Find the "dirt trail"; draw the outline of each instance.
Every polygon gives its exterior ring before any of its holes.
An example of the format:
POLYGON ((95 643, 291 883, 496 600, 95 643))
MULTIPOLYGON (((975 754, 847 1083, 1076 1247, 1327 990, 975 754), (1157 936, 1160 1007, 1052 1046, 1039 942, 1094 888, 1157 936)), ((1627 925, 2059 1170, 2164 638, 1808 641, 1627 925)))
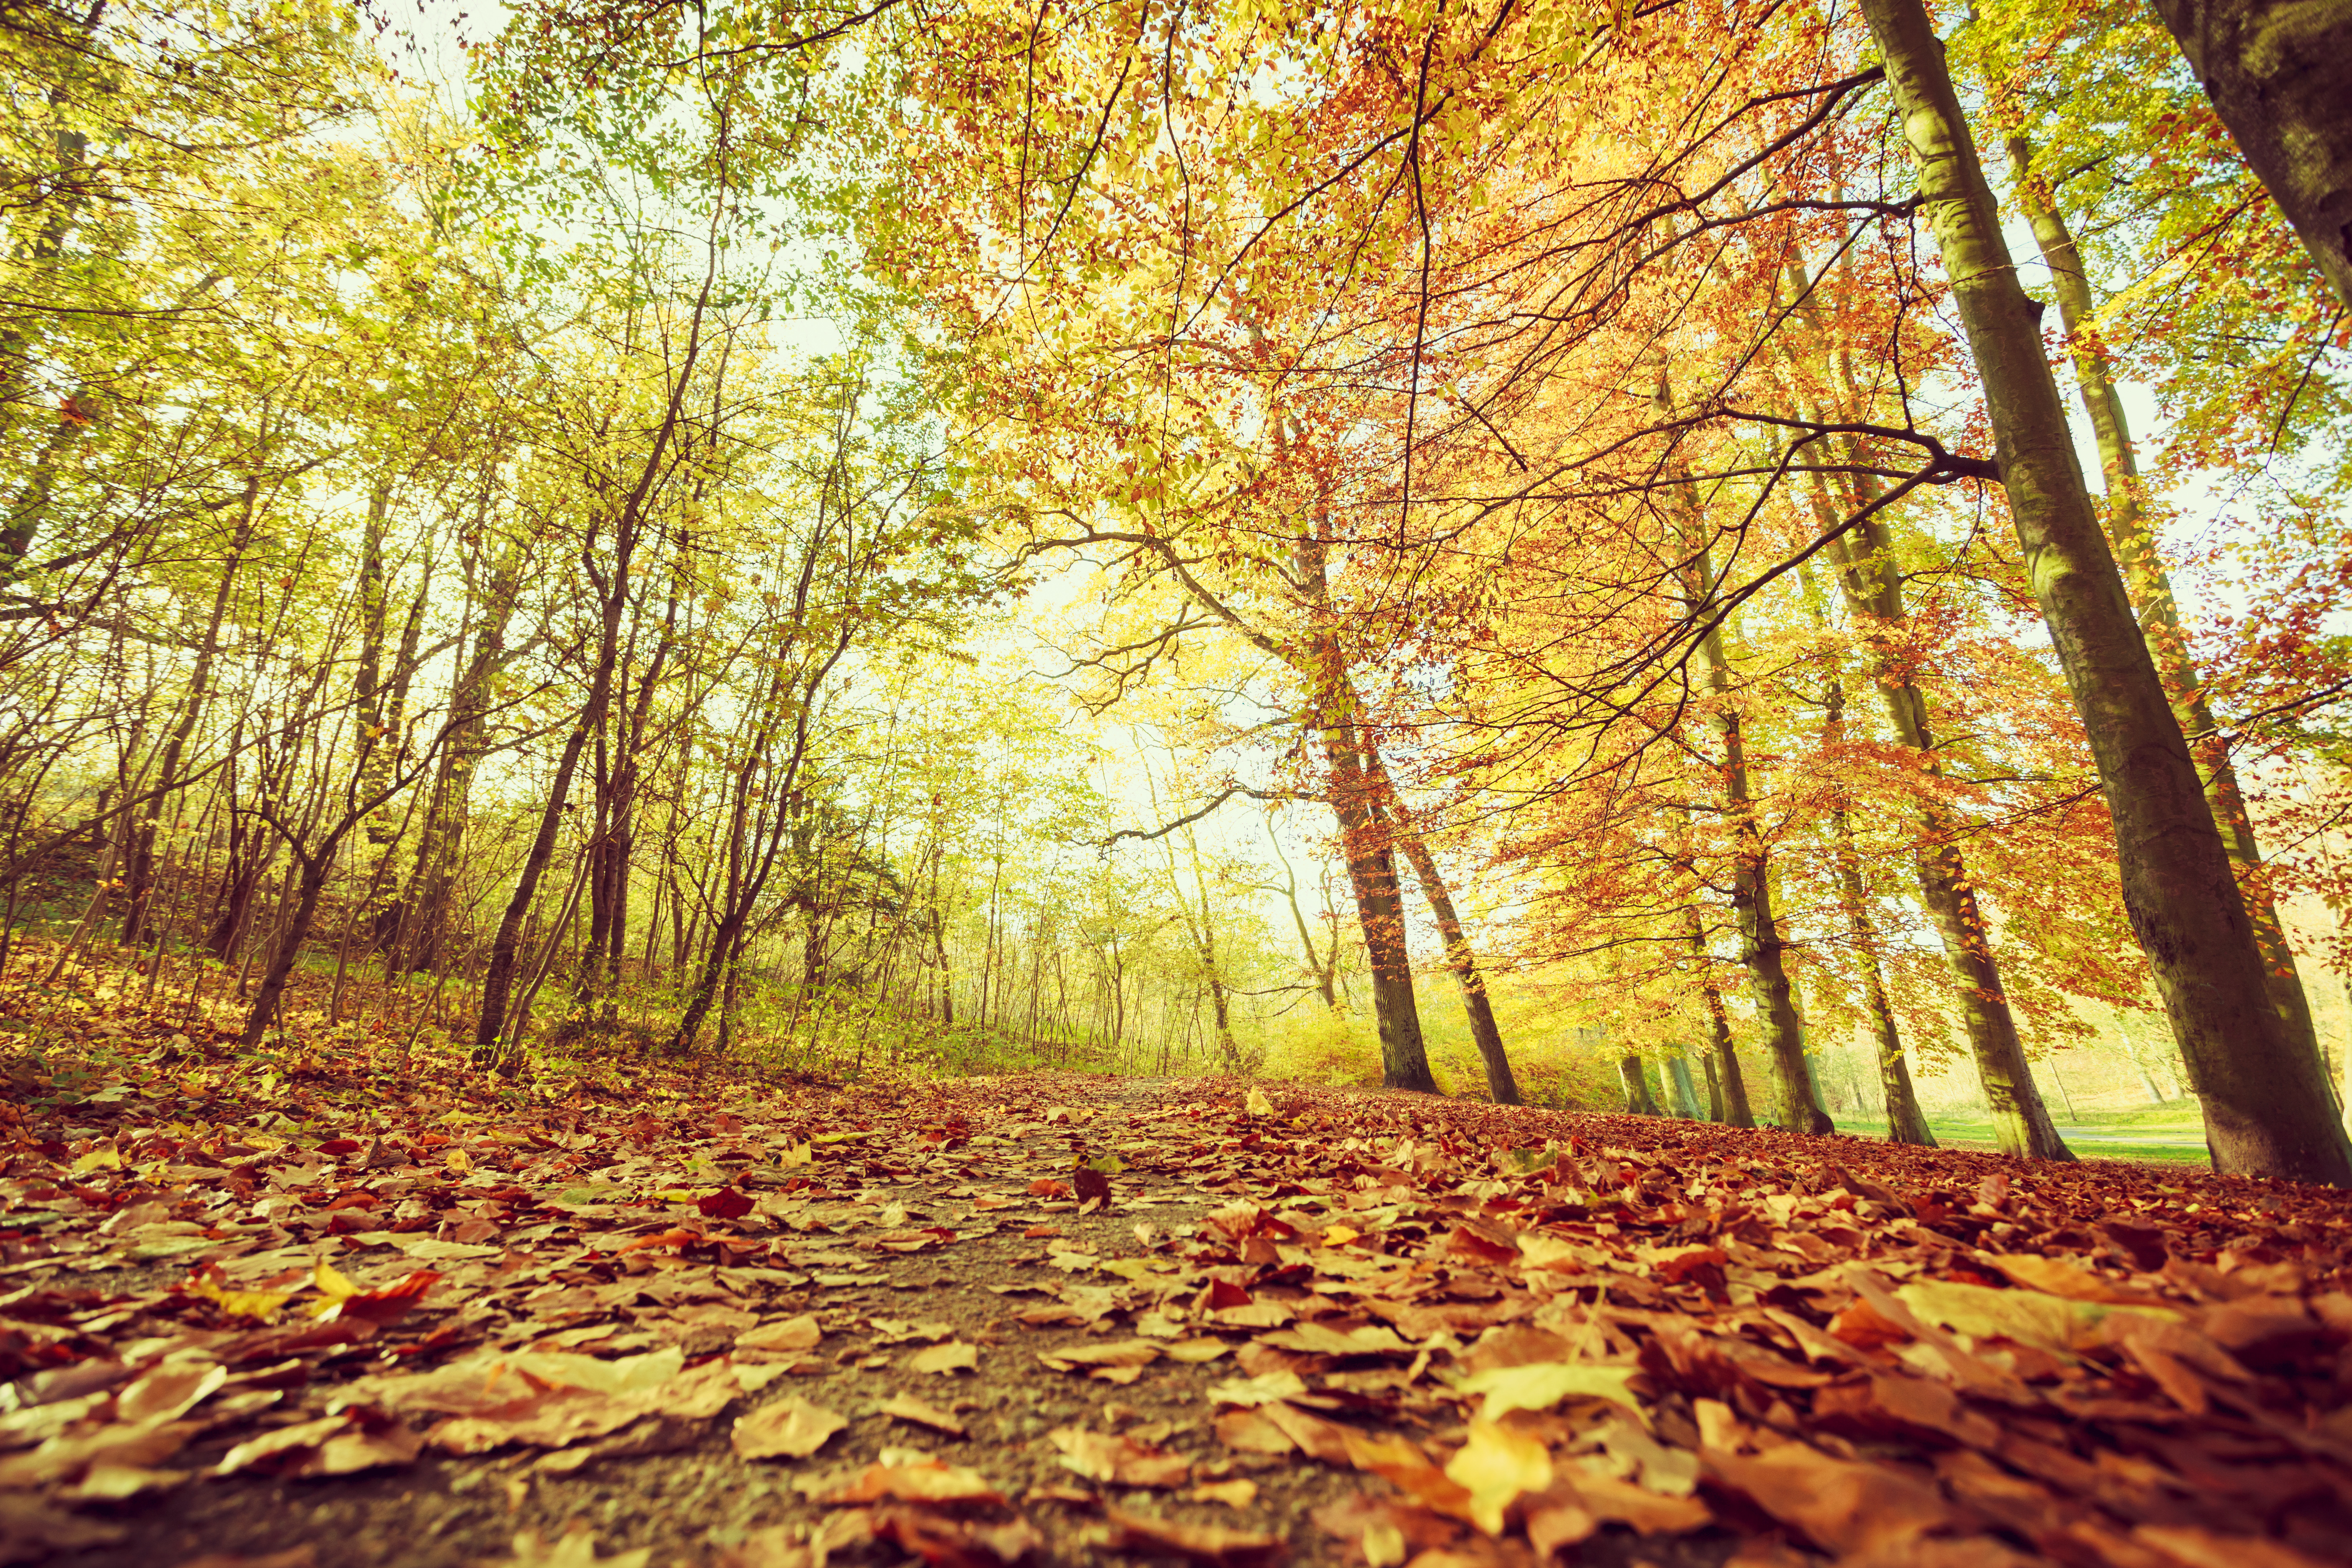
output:
POLYGON ((484 1103, 344 1113, 296 1096, 269 1136, 136 1095, 24 1116, 1 1195, 0 1563, 400 1564, 588 1560, 646 1551, 653 1563, 1065 1563, 1172 1557, 1208 1563, 1529 1564, 1554 1550, 1600 1565, 2059 1560, 2126 1568, 2301 1567, 2352 1541, 2352 1297, 2343 1293, 2350 1204, 2329 1192, 1654 1121, 1232 1082, 1034 1076, 895 1088, 803 1088, 512 1110, 484 1103))

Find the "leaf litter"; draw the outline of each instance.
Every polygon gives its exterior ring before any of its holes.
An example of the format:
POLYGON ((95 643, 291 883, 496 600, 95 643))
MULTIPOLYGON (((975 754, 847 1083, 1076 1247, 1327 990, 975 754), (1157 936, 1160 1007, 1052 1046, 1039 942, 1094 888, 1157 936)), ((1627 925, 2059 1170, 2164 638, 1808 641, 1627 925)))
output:
POLYGON ((1775 1568, 1808 1562, 2136 1568, 2295 1568, 2342 1561, 2352 1536, 2352 1200, 2330 1192, 2106 1163, 2043 1166, 1989 1155, 1361 1092, 1044 1076, 915 1085, 748 1087, 519 1106, 462 1079, 433 1099, 296 1089, 258 1106, 219 1092, 1 1107, 0 1563, 673 1563, 807 1567, 908 1557, 965 1568, 1112 1555, 1244 1568, 1283 1560, 1443 1568, 1546 1561, 1775 1568))

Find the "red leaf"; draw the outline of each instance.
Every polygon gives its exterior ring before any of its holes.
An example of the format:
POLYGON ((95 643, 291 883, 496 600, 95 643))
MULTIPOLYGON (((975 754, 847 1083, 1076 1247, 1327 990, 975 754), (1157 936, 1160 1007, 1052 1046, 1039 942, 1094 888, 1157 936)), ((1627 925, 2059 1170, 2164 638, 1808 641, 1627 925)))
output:
POLYGON ((730 1186, 697 1200, 696 1207, 704 1216, 730 1220, 741 1217, 753 1210, 754 1203, 739 1189, 730 1186))

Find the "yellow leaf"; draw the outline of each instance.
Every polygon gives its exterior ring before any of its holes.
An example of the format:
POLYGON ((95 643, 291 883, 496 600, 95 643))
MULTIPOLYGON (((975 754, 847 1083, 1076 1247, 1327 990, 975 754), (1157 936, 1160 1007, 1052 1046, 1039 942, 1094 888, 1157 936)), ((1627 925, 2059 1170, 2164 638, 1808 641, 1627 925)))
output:
POLYGON ((814 1161, 814 1151, 808 1143, 800 1143, 786 1148, 777 1153, 774 1163, 778 1167, 788 1168, 811 1165, 814 1161))
POLYGON ((1640 1414, 1642 1409, 1627 1387, 1637 1367, 1566 1363, 1553 1362, 1487 1369, 1466 1377, 1455 1385, 1459 1393, 1486 1395, 1481 1414, 1491 1422, 1514 1410, 1548 1410, 1570 1395, 1603 1399, 1640 1414))
POLYGON ((101 1145, 93 1148, 77 1159, 71 1168, 72 1174, 80 1175, 102 1170, 119 1170, 122 1168, 122 1159, 118 1150, 110 1145, 101 1145))
POLYGON ((323 1258, 315 1265, 313 1282, 317 1289, 332 1300, 338 1300, 358 1294, 358 1287, 344 1275, 323 1258))
POLYGON ((1362 1232, 1345 1225, 1334 1225, 1325 1229, 1321 1234, 1321 1245, 1328 1247, 1341 1246, 1360 1238, 1362 1232))
POLYGON ((930 1346, 910 1356, 904 1364, 911 1372, 943 1374, 961 1370, 967 1371, 977 1370, 977 1348, 970 1343, 951 1341, 930 1346))
POLYGON ((1549 1452, 1541 1443, 1478 1417, 1470 1421, 1468 1441, 1444 1468, 1444 1475, 1469 1492, 1467 1512, 1473 1523, 1490 1536, 1499 1536, 1504 1529, 1506 1510, 1522 1495, 1545 1489, 1552 1480, 1553 1469, 1549 1452))
POLYGON ((231 1316, 248 1317, 266 1322, 273 1321, 290 1299, 289 1294, 265 1291, 226 1291, 207 1279, 187 1287, 187 1293, 213 1301, 231 1316))
POLYGON ((1916 1316, 1975 1338, 2001 1337, 2062 1350, 2085 1349, 2095 1341, 2092 1332, 2104 1318, 2119 1314, 2161 1321, 2179 1321, 2182 1314, 2166 1308, 2114 1305, 2069 1299, 2025 1289, 1999 1289, 1948 1281, 1916 1280, 1896 1290, 1896 1298, 1916 1316))
POLYGON ((1276 1114, 1276 1108, 1261 1089, 1254 1087, 1247 1091, 1244 1101, 1244 1109, 1249 1115, 1261 1117, 1270 1117, 1276 1114))
POLYGON ((462 1148, 451 1147, 445 1155, 445 1164, 447 1169, 462 1175, 471 1173, 474 1169, 474 1163, 469 1154, 462 1148))

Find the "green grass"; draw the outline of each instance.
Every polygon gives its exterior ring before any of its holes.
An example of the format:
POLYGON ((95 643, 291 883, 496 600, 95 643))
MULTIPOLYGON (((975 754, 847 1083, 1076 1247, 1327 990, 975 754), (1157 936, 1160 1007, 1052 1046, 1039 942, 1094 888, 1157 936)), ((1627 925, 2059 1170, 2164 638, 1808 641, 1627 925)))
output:
MULTIPOLYGON (((2176 1101, 2123 1111, 2092 1111, 2069 1120, 2059 1106, 2051 1108, 2059 1117, 2058 1131, 2079 1157, 2175 1163, 2210 1168, 2201 1120, 2193 1102, 2176 1101)), ((1990 1150, 1996 1146, 1993 1126, 1988 1116, 1948 1112, 1928 1116, 1929 1127, 1942 1147, 1990 1150)), ((1885 1123, 1877 1118, 1837 1119, 1837 1131, 1866 1136, 1884 1136, 1885 1123)))

